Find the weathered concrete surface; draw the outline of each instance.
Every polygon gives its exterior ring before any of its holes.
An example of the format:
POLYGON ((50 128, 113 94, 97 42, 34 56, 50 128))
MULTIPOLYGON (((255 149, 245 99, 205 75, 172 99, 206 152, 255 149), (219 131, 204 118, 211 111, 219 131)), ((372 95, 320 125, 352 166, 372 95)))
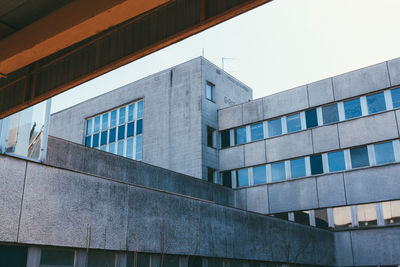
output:
POLYGON ((314 153, 318 153, 323 152, 339 149, 339 140, 338 133, 337 124, 332 124, 334 125, 329 125, 312 129, 312 133, 313 143, 314 153))
POLYGON ((318 81, 308 84, 307 85, 308 92, 309 102, 310 107, 321 105, 335 101, 334 100, 332 84, 332 78, 322 80, 318 81))
POLYGON ((398 58, 391 60, 387 61, 387 63, 389 71, 390 81, 392 86, 399 85, 400 83, 400 58, 398 58))
POLYGON ((316 179, 317 184, 318 196, 318 202, 320 207, 341 206, 346 204, 346 197, 344 184, 343 177, 343 173, 337 173, 333 174, 320 176, 316 179))
POLYGON ((223 130, 231 128, 237 127, 243 124, 243 112, 242 105, 237 105, 235 106, 219 110, 218 116, 218 120, 219 130, 223 130))
POLYGON ((237 146, 223 149, 219 151, 220 172, 221 171, 235 169, 244 167, 245 162, 244 159, 244 145, 239 145, 241 146, 237 146))
POLYGON ((266 141, 263 140, 259 141, 247 144, 244 145, 244 154, 245 166, 252 166, 265 163, 266 161, 265 142, 266 141))

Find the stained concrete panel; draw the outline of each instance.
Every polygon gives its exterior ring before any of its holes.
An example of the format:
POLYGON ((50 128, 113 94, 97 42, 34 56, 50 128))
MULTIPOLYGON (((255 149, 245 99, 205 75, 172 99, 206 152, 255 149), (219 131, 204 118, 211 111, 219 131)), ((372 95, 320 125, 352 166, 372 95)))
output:
POLYGON ((278 161, 299 156, 308 155, 313 153, 313 149, 311 131, 301 131, 301 132, 285 135, 269 139, 266 140, 266 147, 267 161, 269 162, 278 161))
POLYGON ((264 214, 268 214, 269 212, 268 193, 268 189, 267 185, 262 185, 264 186, 249 187, 247 190, 247 210, 264 214))
POLYGON ((243 118, 242 105, 237 105, 235 106, 219 110, 218 113, 218 120, 219 130, 223 130, 240 126, 243 124, 243 118))
POLYGON ((233 147, 220 150, 219 153, 220 171, 235 169, 244 167, 244 147, 245 146, 241 145, 239 146, 233 147))
POLYGON ((328 78, 323 80, 317 81, 307 85, 309 101, 310 107, 321 105, 335 101, 334 100, 332 82, 332 78, 328 78))
POLYGON ((339 173, 337 174, 332 174, 328 175, 320 176, 316 179, 317 183, 318 194, 319 204, 320 207, 324 207, 337 206, 346 205, 346 199, 343 178, 343 173, 339 173))
POLYGON ((398 138, 398 133, 397 124, 394 111, 389 111, 391 112, 386 112, 376 115, 364 117, 353 120, 348 121, 338 124, 339 137, 340 143, 341 148, 343 148, 365 144, 391 139, 398 138))
POLYGON ((350 232, 336 232, 334 233, 335 237, 335 246, 336 262, 336 266, 354 266, 353 259, 352 245, 351 242, 350 232))
POLYGON ((389 71, 390 78, 391 84, 392 86, 399 85, 400 83, 400 58, 398 58, 388 61, 387 62, 388 67, 389 71))
POLYGON ((336 101, 368 93, 373 91, 390 87, 390 84, 387 66, 386 67, 386 62, 384 62, 357 70, 333 77, 333 84, 334 96, 336 101))
POLYGON ((398 132, 400 133, 400 110, 396 110, 395 113, 395 115, 397 123, 398 132))
POLYGON ((257 99, 257 100, 246 102, 242 104, 243 108, 243 124, 247 124, 260 121, 263 120, 263 100, 261 99, 257 99))
POLYGON ((247 210, 247 188, 242 188, 244 189, 239 189, 235 190, 236 208, 240 209, 247 210))
POLYGON ((263 98, 263 105, 264 119, 267 119, 278 116, 308 108, 309 107, 308 103, 308 99, 307 86, 302 86, 293 89, 277 93, 263 98))
POLYGON ((17 235, 18 231, 22 197, 23 193, 24 182, 26 163, 25 161, 4 156, 0 156, 0 240, 8 242, 17 242, 17 235))
POLYGON ((313 141, 314 153, 326 152, 327 151, 338 149, 340 148, 339 143, 338 131, 337 124, 332 124, 334 125, 329 125, 312 129, 312 135, 313 141))
POLYGON ((245 157, 244 155, 245 161, 245 166, 251 166, 265 163, 266 161, 266 157, 264 140, 263 140, 252 143, 246 144, 244 146, 245 157))

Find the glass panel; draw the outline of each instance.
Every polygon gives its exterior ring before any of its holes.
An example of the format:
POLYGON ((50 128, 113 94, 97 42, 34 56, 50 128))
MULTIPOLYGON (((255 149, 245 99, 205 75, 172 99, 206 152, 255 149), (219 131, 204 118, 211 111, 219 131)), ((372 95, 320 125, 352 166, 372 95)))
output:
POLYGON ((102 132, 101 133, 101 145, 103 145, 107 144, 107 135, 108 131, 104 131, 102 132))
POLYGON ((282 134, 282 131, 281 118, 269 121, 268 122, 268 131, 269 137, 277 136, 282 134))
POLYGON ((7 245, 1 245, 0 243, 0 266, 5 267, 26 267, 27 265, 27 254, 28 248, 23 246, 7 245))
MULTIPOLYGON (((223 267, 223 260, 219 259, 208 259, 208 267, 223 267)), ((174 267, 176 267, 175 265, 174 267)))
POLYGON ((369 166, 368 151, 366 146, 362 146, 364 147, 361 147, 350 149, 350 153, 351 157, 352 168, 356 168, 360 167, 369 166))
POLYGON ((306 123, 306 127, 309 128, 315 127, 318 126, 318 122, 316 109, 313 109, 305 111, 306 123))
POLYGON ((310 218, 309 211, 295 211, 294 214, 294 221, 298 223, 306 225, 310 225, 310 218))
POLYGON ((344 102, 345 119, 350 119, 356 117, 360 117, 362 114, 360 99, 359 98, 347 101, 344 102))
POLYGON ((384 94, 383 92, 381 93, 374 94, 366 97, 367 101, 368 109, 368 113, 371 114, 386 110, 384 94))
POLYGON ((93 143, 92 147, 98 147, 99 145, 99 134, 97 133, 98 134, 94 134, 93 137, 93 143))
POLYGON ((122 125, 118 127, 118 140, 121 140, 125 138, 125 125, 122 125))
POLYGON ((317 227, 327 229, 329 228, 328 217, 327 209, 317 209, 314 211, 315 217, 316 228, 317 227))
POLYGON ((102 151, 107 151, 107 146, 105 145, 103 146, 101 146, 100 149, 102 151))
POLYGON ((132 159, 133 159, 133 138, 128 138, 130 139, 127 139, 126 157, 132 159))
POLYGON ((357 210, 359 226, 366 226, 373 225, 377 225, 377 221, 376 206, 375 204, 365 204, 363 205, 359 205, 357 206, 357 210))
POLYGON ((87 136, 85 139, 85 145, 86 147, 90 147, 91 145, 91 136, 87 136))
MULTIPOLYGON (((127 262, 126 266, 129 267, 150 267, 150 256, 149 254, 137 253, 136 256, 136 261, 134 261, 135 255, 134 253, 128 253, 127 258, 127 262)), ((154 266, 159 266, 159 264, 156 258, 154 266)))
POLYGON ((299 159, 290 160, 291 174, 291 178, 295 178, 307 176, 306 175, 305 158, 297 158, 299 159))
POLYGON ((248 179, 248 169, 242 169, 237 171, 237 187, 241 187, 250 185, 249 184, 248 179))
POLYGON ((335 104, 331 105, 322 107, 322 111, 323 121, 324 124, 327 124, 339 121, 339 117, 338 113, 337 104, 335 104))
POLYGON ((143 120, 138 120, 137 123, 137 128, 136 133, 137 135, 142 134, 143 130, 142 128, 143 126, 142 127, 143 123, 143 120))
POLYGON ((214 175, 215 169, 211 168, 207 168, 207 174, 208 182, 214 183, 214 175))
POLYGON ((210 147, 214 147, 213 141, 214 137, 213 139, 213 134, 215 130, 216 129, 210 128, 212 127, 207 126, 207 146, 210 147))
POLYGON ((98 132, 100 128, 100 116, 96 116, 98 117, 95 117, 94 122, 94 132, 98 132))
POLYGON ((134 126, 135 122, 130 122, 132 123, 128 123, 127 126, 127 137, 135 136, 134 135, 134 126))
POLYGON ((392 142, 387 142, 385 143, 375 144, 374 147, 376 160, 376 164, 382 164, 386 163, 393 162, 395 161, 394 152, 392 142))
POLYGON ((340 151, 336 152, 328 153, 328 157, 329 171, 332 172, 338 171, 345 170, 345 164, 344 151, 340 151))
POLYGON ((126 120, 126 107, 123 107, 119 109, 119 124, 124 124, 126 120))
POLYGON ((128 121, 132 121, 134 118, 134 110, 135 104, 132 104, 128 106, 128 121))
POLYGON ((116 128, 112 128, 111 130, 110 128, 110 132, 109 136, 110 134, 109 138, 109 142, 111 143, 116 141, 116 128))
POLYGON ((55 249, 41 248, 40 266, 42 267, 47 266, 61 266, 65 267, 69 266, 73 267, 74 265, 74 250, 55 249))
POLYGON ((286 117, 287 125, 287 129, 288 133, 289 133, 301 130, 301 124, 300 113, 296 114, 290 115, 286 117))
POLYGON ((243 267, 243 262, 239 260, 235 261, 231 261, 230 260, 229 267, 243 267))
POLYGON ((171 255, 164 255, 163 260, 163 262, 162 267, 178 267, 180 266, 179 261, 179 256, 171 255))
POLYGON ((246 127, 241 127, 243 128, 238 128, 235 130, 236 136, 235 134, 236 140, 236 144, 241 144, 246 143, 246 127))
POLYGON ((136 139, 136 160, 141 160, 142 158, 142 136, 137 136, 136 139))
POLYGON ((258 184, 265 184, 266 182, 266 166, 264 165, 256 167, 253 168, 253 181, 255 185, 258 184))
POLYGON ((271 179, 274 183, 274 181, 278 181, 285 180, 286 178, 285 166, 285 162, 280 162, 272 164, 271 165, 271 179))
MULTIPOLYGON (((191 254, 188 258, 188 266, 191 267, 202 267, 202 258, 197 256, 191 256, 191 254)), ((230 267, 232 267, 231 265, 230 267)))
POLYGON ((108 118, 109 114, 107 113, 106 113, 102 115, 102 130, 108 129, 108 118))
POLYGON ((320 153, 319 155, 311 156, 310 157, 311 173, 312 175, 321 174, 323 173, 323 169, 322 156, 320 153))
POLYGON ((273 216, 284 220, 288 220, 288 214, 287 212, 283 212, 281 213, 277 213, 273 214, 273 216))
POLYGON ((112 127, 116 126, 117 118, 117 110, 115 110, 111 112, 110 127, 112 127))
POLYGON ((343 207, 339 207, 333 208, 334 222, 335 229, 336 228, 347 228, 352 226, 352 224, 350 206, 347 206, 343 207))
POLYGON ((138 119, 143 117, 143 103, 144 105, 143 101, 139 101, 141 102, 138 102, 137 111, 137 117, 138 119))
POLYGON ((232 180, 231 171, 224 171, 226 172, 222 172, 222 185, 229 188, 232 188, 232 180))
POLYGON ((263 123, 258 123, 260 124, 255 124, 250 126, 251 132, 251 140, 254 141, 259 140, 264 138, 263 127, 263 123))
POLYGON ((209 83, 207 83, 206 86, 206 97, 207 99, 212 101, 214 100, 213 97, 213 85, 212 85, 209 83))
POLYGON ((115 143, 113 143, 109 145, 109 149, 108 152, 115 154, 115 143))
POLYGON ((400 107, 400 88, 396 88, 396 89, 391 90, 392 101, 393 103, 393 107, 396 108, 400 107))
POLYGON ((228 130, 223 130, 225 131, 221 131, 221 148, 231 147, 230 146, 230 131, 228 130))
POLYGON ((117 154, 120 156, 123 156, 124 154, 124 141, 119 141, 118 144, 117 150, 117 154))
POLYGON ((110 267, 114 267, 115 265, 115 255, 113 252, 103 251, 89 251, 88 256, 88 267, 103 267, 105 266, 110 267))
POLYGON ((400 223, 400 200, 397 200, 393 201, 383 202, 382 205, 383 213, 385 221, 385 224, 391 224, 400 223))
POLYGON ((88 135, 92 133, 92 119, 88 119, 87 122, 86 134, 88 135))

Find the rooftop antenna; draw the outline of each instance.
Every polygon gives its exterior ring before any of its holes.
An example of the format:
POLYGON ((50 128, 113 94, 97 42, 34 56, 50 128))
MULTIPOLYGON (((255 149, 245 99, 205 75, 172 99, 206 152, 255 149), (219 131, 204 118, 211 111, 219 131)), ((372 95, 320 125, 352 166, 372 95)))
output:
POLYGON ((222 58, 222 70, 225 70, 224 65, 225 60, 235 60, 235 58, 223 57, 222 58))

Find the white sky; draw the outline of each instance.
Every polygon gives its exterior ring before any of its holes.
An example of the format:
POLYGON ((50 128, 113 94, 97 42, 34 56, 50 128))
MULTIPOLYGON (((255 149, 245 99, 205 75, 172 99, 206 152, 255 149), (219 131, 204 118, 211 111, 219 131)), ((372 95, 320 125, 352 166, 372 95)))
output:
POLYGON ((207 59, 221 67, 221 57, 235 58, 232 60, 225 60, 225 69, 238 79, 253 88, 254 99, 267 95, 387 60, 400 56, 400 43, 399 22, 400 0, 276 0, 173 45, 74 88, 54 98, 51 112, 55 112, 134 81, 201 55, 203 47, 207 59))

